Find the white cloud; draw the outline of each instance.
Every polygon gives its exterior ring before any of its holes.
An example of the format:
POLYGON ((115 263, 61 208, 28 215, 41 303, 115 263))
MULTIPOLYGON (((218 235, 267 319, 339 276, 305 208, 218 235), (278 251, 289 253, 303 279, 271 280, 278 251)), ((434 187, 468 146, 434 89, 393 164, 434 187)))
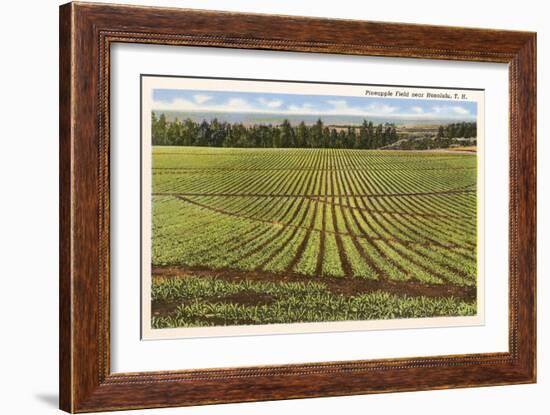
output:
POLYGON ((218 107, 223 108, 229 110, 238 112, 241 111, 253 111, 255 108, 249 104, 246 100, 239 98, 230 98, 225 105, 223 104, 218 107))
POLYGON ((279 108, 283 105, 283 101, 278 99, 270 100, 262 97, 258 99, 258 103, 259 102, 263 105, 270 108, 279 108))
POLYGON ((455 118, 458 116, 466 116, 471 115, 469 110, 461 106, 434 106, 432 108, 433 114, 443 117, 455 118))
POLYGON ((459 106, 454 106, 456 107, 452 107, 452 110, 456 113, 462 115, 466 115, 470 113, 470 111, 464 108, 459 106))
POLYGON ((255 107, 251 105, 246 101, 240 98, 230 98, 227 102, 220 104, 208 104, 207 100, 200 103, 197 102, 196 96, 193 96, 194 101, 179 98, 171 101, 154 101, 152 105, 153 109, 157 110, 172 111, 201 111, 224 112, 252 112, 257 111, 255 107))
POLYGON ((290 105, 287 112, 291 113, 304 114, 318 114, 322 113, 318 110, 315 110, 315 107, 310 103, 304 103, 301 105, 290 105))
POLYGON ((328 100, 326 103, 333 107, 323 112, 328 114, 339 115, 343 114, 346 115, 371 116, 383 116, 395 113, 398 109, 398 107, 382 104, 374 103, 365 107, 353 106, 349 106, 349 102, 343 99, 337 100, 328 100))
POLYGON ((194 101, 199 104, 202 104, 212 99, 212 96, 208 95, 200 94, 198 94, 193 96, 194 101))
POLYGON ((413 106, 411 109, 414 113, 421 114, 425 111, 420 107, 418 106, 413 106))
POLYGON ((183 111, 194 110, 197 108, 197 104, 192 101, 178 98, 168 102, 166 101, 153 101, 152 108, 156 110, 177 111, 183 111))
POLYGON ((391 106, 386 104, 372 104, 367 107, 367 111, 377 114, 386 115, 394 113, 398 108, 398 107, 391 106))
POLYGON ((333 106, 333 109, 344 109, 346 110, 350 108, 347 101, 342 99, 338 100, 328 100, 327 103, 333 106))

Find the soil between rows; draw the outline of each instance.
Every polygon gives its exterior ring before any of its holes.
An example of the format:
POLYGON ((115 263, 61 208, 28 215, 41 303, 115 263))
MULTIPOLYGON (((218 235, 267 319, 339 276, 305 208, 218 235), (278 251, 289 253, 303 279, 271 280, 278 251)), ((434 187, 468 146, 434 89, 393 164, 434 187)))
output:
MULTIPOLYGON (((398 295, 434 297, 452 297, 469 302, 476 301, 477 290, 475 286, 460 286, 449 284, 426 284, 420 281, 375 280, 354 277, 315 277, 289 272, 283 274, 271 273, 263 271, 239 271, 228 269, 218 269, 214 270, 197 267, 192 268, 180 266, 152 266, 152 279, 166 278, 213 277, 227 281, 240 281, 244 280, 278 282, 317 282, 325 284, 332 293, 347 296, 355 296, 376 291, 383 291, 398 295)), ((241 298, 242 302, 247 300, 241 298)), ((224 301, 229 302, 229 298, 224 301)))

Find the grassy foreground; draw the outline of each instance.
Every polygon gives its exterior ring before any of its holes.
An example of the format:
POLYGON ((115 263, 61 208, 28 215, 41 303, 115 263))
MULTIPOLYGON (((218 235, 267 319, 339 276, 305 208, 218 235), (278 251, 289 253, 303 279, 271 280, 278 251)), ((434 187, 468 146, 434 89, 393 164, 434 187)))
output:
POLYGON ((468 303, 452 297, 433 298, 422 296, 410 297, 406 295, 401 296, 381 291, 376 291, 365 294, 345 296, 332 293, 323 282, 289 283, 257 282, 248 281, 228 282, 215 278, 188 277, 177 279, 160 279, 153 283, 153 301, 160 305, 169 304, 186 299, 169 313, 153 316, 152 327, 159 328, 198 326, 235 325, 306 322, 434 317, 452 315, 461 316, 476 315, 476 302, 468 303))

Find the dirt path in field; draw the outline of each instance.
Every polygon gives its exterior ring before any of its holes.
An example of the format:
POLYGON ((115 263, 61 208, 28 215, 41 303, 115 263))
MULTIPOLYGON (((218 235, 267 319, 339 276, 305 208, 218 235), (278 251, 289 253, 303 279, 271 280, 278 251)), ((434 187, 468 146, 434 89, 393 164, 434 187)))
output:
MULTIPOLYGON (((255 193, 243 192, 239 193, 221 192, 156 192, 151 195, 156 196, 189 197, 195 196, 210 197, 248 197, 287 198, 323 198, 329 195, 327 195, 311 195, 287 193, 279 193, 275 194, 265 193, 255 193)), ((442 196, 466 193, 476 192, 476 189, 469 189, 474 185, 469 185, 462 188, 444 191, 430 192, 396 193, 359 194, 350 195, 354 197, 365 198, 407 197, 424 196, 442 196)), ((331 196, 338 196, 336 195, 330 195, 331 196)))
POLYGON ((275 274, 263 271, 246 272, 227 269, 213 270, 201 268, 191 268, 180 266, 154 266, 152 270, 153 279, 166 278, 209 277, 214 276, 225 281, 240 281, 244 280, 278 282, 316 282, 325 284, 332 293, 348 296, 354 296, 375 291, 383 291, 399 295, 435 297, 454 297, 470 302, 476 300, 476 287, 457 286, 450 284, 426 284, 418 281, 377 280, 372 280, 354 277, 312 277, 294 273, 275 274))
POLYGON ((394 211, 381 209, 369 208, 362 208, 334 201, 334 200, 329 202, 321 198, 312 197, 306 196, 311 200, 321 203, 328 203, 345 209, 356 210, 361 210, 369 213, 373 213, 389 215, 395 215, 415 217, 441 218, 458 219, 476 219, 469 216, 462 216, 449 214, 427 213, 414 212, 394 211))
MULTIPOLYGON (((247 168, 221 167, 212 167, 153 167, 152 169, 155 174, 167 174, 193 172, 233 172, 237 171, 254 172, 292 171, 368 171, 366 172, 381 171, 436 171, 463 170, 473 170, 477 167, 444 167, 422 168, 342 168, 338 169, 334 168, 314 168, 316 167, 302 168, 247 168)), ((462 150, 462 154, 471 153, 462 150)))
MULTIPOLYGON (((323 229, 316 229, 311 224, 308 226, 290 224, 263 219, 250 215, 241 214, 237 212, 231 212, 221 208, 216 208, 189 198, 184 196, 181 194, 177 194, 176 198, 186 203, 226 215, 236 217, 243 218, 272 225, 276 225, 281 227, 281 231, 285 228, 298 228, 308 231, 319 232, 322 240, 321 245, 324 248, 324 237, 325 233, 360 238, 365 238, 369 240, 380 240, 388 242, 398 242, 407 246, 414 245, 420 245, 428 247, 434 245, 449 249, 460 248, 471 248, 466 246, 462 246, 454 243, 444 244, 436 242, 438 241, 426 242, 422 242, 402 240, 395 238, 384 238, 379 235, 375 237, 368 237, 368 235, 356 235, 345 232, 339 232, 323 229)), ((330 203, 324 200, 322 212, 326 212, 326 205, 330 203)), ((359 214, 364 215, 364 209, 359 209, 359 214)), ((322 222, 324 229, 324 218, 322 222)), ((320 252, 323 252, 322 247, 320 252)))

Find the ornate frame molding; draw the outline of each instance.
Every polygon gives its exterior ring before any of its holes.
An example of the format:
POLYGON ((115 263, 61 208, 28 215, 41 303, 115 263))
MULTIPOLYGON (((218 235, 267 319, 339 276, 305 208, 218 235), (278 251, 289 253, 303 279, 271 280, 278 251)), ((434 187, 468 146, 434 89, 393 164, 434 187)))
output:
POLYGON ((536 250, 536 37, 533 33, 259 15, 253 15, 174 9, 70 3, 60 8, 60 338, 60 407, 68 412, 79 412, 324 396, 535 382, 536 374, 535 292, 536 250), (510 295, 509 352, 420 358, 353 361, 239 368, 137 373, 110 373, 109 301, 109 237, 109 91, 110 45, 119 42, 273 50, 509 63, 510 87, 510 295), (336 39, 332 33, 336 30, 340 35, 336 39))

